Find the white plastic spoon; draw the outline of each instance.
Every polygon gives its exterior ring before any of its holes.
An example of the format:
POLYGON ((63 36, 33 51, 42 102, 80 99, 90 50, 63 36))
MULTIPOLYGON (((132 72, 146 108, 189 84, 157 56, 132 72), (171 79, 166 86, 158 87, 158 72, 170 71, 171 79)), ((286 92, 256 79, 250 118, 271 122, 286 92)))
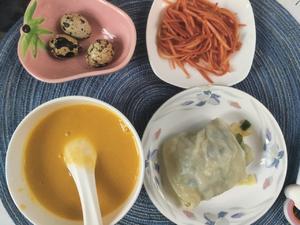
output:
POLYGON ((95 168, 97 156, 97 153, 89 141, 83 138, 78 138, 71 141, 65 146, 64 153, 64 160, 70 173, 75 181, 80 198, 83 213, 84 225, 103 225, 102 220, 100 208, 98 200, 96 187, 95 176, 95 168))

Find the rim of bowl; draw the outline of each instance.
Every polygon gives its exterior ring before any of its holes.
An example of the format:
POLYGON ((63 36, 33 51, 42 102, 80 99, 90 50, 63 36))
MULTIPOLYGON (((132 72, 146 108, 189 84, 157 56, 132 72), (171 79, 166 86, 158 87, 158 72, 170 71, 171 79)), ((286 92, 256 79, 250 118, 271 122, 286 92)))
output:
MULTIPOLYGON (((152 116, 147 125, 144 132, 142 139, 142 144, 144 144, 144 140, 146 132, 150 129, 151 119, 158 114, 160 110, 171 102, 189 92, 192 92, 196 90, 202 90, 206 88, 217 88, 222 91, 227 90, 237 92, 248 97, 252 99, 261 106, 265 113, 267 113, 270 118, 273 122, 276 127, 279 136, 282 141, 284 151, 286 155, 286 163, 284 169, 284 177, 277 186, 282 187, 275 193, 274 198, 271 202, 270 207, 267 208, 258 213, 256 217, 251 223, 255 222, 263 216, 273 205, 278 198, 283 187, 286 177, 288 165, 288 154, 285 139, 283 135, 282 131, 277 121, 274 117, 272 113, 257 99, 251 95, 243 91, 230 86, 214 85, 205 85, 200 87, 195 87, 184 90, 176 94, 170 98, 159 107, 152 116)), ((159 211, 161 213, 167 218, 174 223, 177 224, 177 221, 170 215, 168 211, 163 209, 157 202, 156 198, 148 191, 148 182, 144 177, 144 183, 145 189, 150 199, 155 206, 159 211)), ((144 153, 145 155, 145 149, 143 149, 144 153)))
MULTIPOLYGON (((27 219, 34 224, 37 224, 32 219, 27 216, 26 210, 22 209, 17 202, 14 195, 14 192, 11 191, 11 186, 9 181, 10 179, 8 176, 8 170, 10 170, 8 166, 10 162, 8 160, 10 153, 12 150, 11 146, 14 141, 16 134, 26 121, 29 120, 42 108, 57 104, 57 103, 66 101, 79 100, 83 101, 87 103, 96 103, 99 107, 103 107, 108 110, 114 113, 122 119, 129 127, 134 137, 139 155, 139 175, 134 189, 129 197, 128 203, 124 207, 124 208, 113 220, 110 224, 115 224, 123 218, 128 212, 132 207, 136 201, 140 193, 143 184, 144 178, 144 168, 145 170, 144 161, 145 163, 141 140, 136 130, 132 124, 125 115, 113 106, 101 100, 90 97, 84 96, 66 96, 64 97, 59 97, 43 103, 35 108, 26 115, 18 125, 15 130, 10 140, 7 150, 5 164, 5 174, 6 182, 10 196, 11 196, 14 203, 18 209, 22 214, 27 219)), ((39 203, 40 207, 45 207, 40 203, 39 203)), ((47 209, 47 211, 52 212, 47 209)), ((22 150, 21 153, 25 150, 22 150)))
MULTIPOLYGON (((21 53, 20 44, 20 39, 19 37, 18 43, 18 47, 17 52, 19 60, 27 72, 36 79, 43 82, 50 83, 61 83, 79 79, 82 78, 97 76, 109 75, 111 73, 116 72, 120 70, 126 66, 130 61, 133 56, 136 47, 137 37, 137 33, 135 25, 133 21, 129 15, 123 10, 115 5, 104 0, 97 0, 100 2, 107 5, 114 10, 126 18, 126 19, 129 23, 128 29, 131 34, 131 43, 130 48, 127 55, 123 61, 114 67, 109 69, 98 69, 93 71, 80 73, 75 74, 70 76, 50 79, 51 78, 45 78, 41 77, 38 75, 33 73, 25 63, 21 53)), ((22 33, 21 28, 20 29, 20 33, 22 33)), ((24 20, 22 24, 23 26, 24 22, 24 20)))

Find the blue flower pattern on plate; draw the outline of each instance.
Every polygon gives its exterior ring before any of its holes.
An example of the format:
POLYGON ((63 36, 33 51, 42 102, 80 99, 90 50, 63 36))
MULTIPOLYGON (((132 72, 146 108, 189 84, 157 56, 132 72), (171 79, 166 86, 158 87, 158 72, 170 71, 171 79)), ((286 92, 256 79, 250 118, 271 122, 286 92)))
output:
POLYGON ((235 218, 236 219, 240 218, 244 216, 244 213, 236 213, 232 215, 231 218, 235 218))
POLYGON ((150 150, 148 150, 148 151, 145 162, 145 168, 148 168, 149 166, 150 154, 150 150))
MULTIPOLYGON (((225 218, 230 215, 229 214, 229 213, 225 211, 220 211, 217 215, 210 213, 206 213, 203 215, 205 219, 206 220, 205 225, 228 225, 230 224, 229 219, 225 218)), ((234 219, 238 219, 245 215, 243 214, 245 213, 239 212, 229 216, 234 219)))
POLYGON ((206 221, 205 224, 208 225, 228 225, 230 224, 227 218, 226 217, 226 216, 228 213, 224 211, 219 212, 217 215, 210 213, 206 213, 205 212, 204 217, 206 221))
POLYGON ((182 103, 183 106, 187 106, 193 104, 195 102, 193 101, 189 100, 182 103))
POLYGON ((273 160, 272 164, 269 166, 272 167, 274 166, 275 168, 279 168, 278 167, 280 160, 281 159, 282 159, 284 155, 284 150, 283 152, 282 150, 278 152, 277 155, 273 160))
POLYGON ((156 175, 155 173, 154 178, 155 183, 159 186, 160 184, 158 176, 160 167, 159 166, 157 159, 157 157, 158 149, 154 149, 153 151, 149 150, 147 154, 147 156, 145 162, 145 169, 149 169, 150 163, 151 162, 152 162, 154 166, 154 170, 156 171, 156 175))
POLYGON ((279 149, 279 147, 275 142, 274 144, 273 139, 271 131, 268 129, 266 129, 265 136, 265 140, 264 144, 263 149, 265 153, 266 161, 265 159, 265 164, 267 168, 273 168, 273 167, 277 169, 279 165, 280 161, 284 156, 284 151, 279 149))
POLYGON ((154 167, 157 172, 159 172, 159 163, 158 165, 157 160, 155 160, 157 157, 158 149, 154 149, 153 151, 149 150, 147 154, 147 156, 145 162, 145 168, 148 168, 149 166, 150 160, 153 160, 154 158, 154 167))
POLYGON ((181 105, 184 106, 188 106, 192 105, 199 106, 199 107, 203 106, 207 104, 214 105, 219 105, 220 103, 220 98, 221 96, 216 94, 209 90, 208 90, 197 94, 197 100, 188 100, 182 103, 181 105))

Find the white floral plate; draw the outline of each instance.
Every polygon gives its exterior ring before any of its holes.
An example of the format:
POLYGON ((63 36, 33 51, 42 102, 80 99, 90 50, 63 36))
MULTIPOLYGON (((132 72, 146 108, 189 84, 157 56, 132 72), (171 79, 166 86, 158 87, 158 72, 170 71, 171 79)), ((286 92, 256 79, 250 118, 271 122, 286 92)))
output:
POLYGON ((146 162, 144 185, 152 201, 162 214, 175 223, 189 225, 195 224, 216 225, 223 225, 227 224, 244 225, 250 224, 258 219, 272 206, 282 189, 286 174, 287 168, 287 153, 284 138, 278 124, 270 112, 257 100, 253 97, 239 90, 230 87, 214 86, 208 86, 206 87, 189 89, 174 96, 161 106, 153 116, 147 126, 142 141, 146 162), (228 123, 237 122, 243 119, 251 121, 254 133, 244 141, 251 146, 255 153, 255 159, 247 168, 248 172, 255 175, 257 180, 256 184, 250 185, 243 185, 237 186, 207 201, 203 201, 194 210, 190 211, 184 210, 172 204, 164 194, 161 184, 157 154, 160 145, 164 139, 179 132, 191 129, 200 128, 216 117, 222 118, 228 123))
MULTIPOLYGON (((240 82, 246 78, 250 70, 254 56, 256 40, 256 33, 254 17, 251 4, 250 4, 249 0, 212 0, 213 2, 217 2, 219 6, 224 7, 236 12, 241 23, 247 25, 241 28, 240 36, 242 44, 241 49, 230 59, 232 71, 221 77, 210 75, 215 84, 220 85, 230 86, 240 82)), ((146 32, 146 40, 148 56, 152 69, 157 76, 162 80, 173 85, 184 88, 197 87, 195 86, 207 85, 208 83, 197 70, 187 65, 186 67, 192 78, 186 78, 186 77, 180 68, 172 69, 168 61, 169 60, 162 59, 158 54, 156 42, 157 29, 160 23, 160 20, 163 9, 167 6, 167 1, 163 0, 154 0, 148 18, 146 32)))

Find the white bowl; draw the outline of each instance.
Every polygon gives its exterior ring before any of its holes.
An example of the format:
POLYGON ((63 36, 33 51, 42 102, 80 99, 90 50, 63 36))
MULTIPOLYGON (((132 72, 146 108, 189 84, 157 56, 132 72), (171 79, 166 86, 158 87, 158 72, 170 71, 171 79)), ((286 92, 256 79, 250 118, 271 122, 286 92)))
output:
POLYGON ((245 225, 250 224, 258 219, 272 206, 282 189, 286 174, 287 168, 287 153, 284 138, 280 129, 276 121, 269 111, 257 100, 251 96, 239 90, 230 87, 214 86, 209 87, 195 88, 184 91, 174 96, 161 106, 153 116, 146 128, 142 141, 146 162, 144 183, 146 190, 152 201, 162 214, 172 221, 177 224, 204 224, 208 225, 219 224, 225 225, 226 224, 245 225), (164 189, 161 186, 161 182, 157 157, 160 145, 166 138, 182 131, 203 127, 210 121, 217 117, 221 118, 228 123, 237 122, 243 119, 250 120, 255 133, 245 139, 246 143, 249 144, 255 153, 255 159, 247 168, 250 174, 255 174, 257 179, 257 183, 253 185, 243 185, 237 186, 207 201, 203 201, 193 210, 188 211, 174 205, 164 193, 164 189))
MULTIPOLYGON (((215 84, 229 86, 239 83, 246 78, 251 68, 255 52, 256 36, 255 22, 251 4, 248 0, 212 0, 221 6, 229 9, 236 13, 241 23, 247 25, 241 28, 240 36, 242 44, 241 49, 233 55, 230 61, 232 71, 222 76, 218 76, 210 75, 215 84)), ((187 79, 182 70, 177 67, 174 69, 171 68, 168 60, 160 58, 157 49, 156 38, 157 32, 160 22, 162 12, 167 5, 167 1, 163 0, 154 0, 148 18, 146 32, 146 41, 149 60, 153 71, 162 80, 173 85, 184 88, 190 88, 210 84, 201 75, 197 70, 186 64, 186 68, 192 77, 187 79)))
POLYGON ((134 189, 124 204, 112 213, 103 218, 104 220, 104 224, 115 224, 128 212, 136 200, 140 192, 143 183, 144 169, 144 161, 141 143, 138 135, 134 128, 127 118, 119 111, 110 105, 99 100, 87 97, 79 96, 70 96, 55 99, 41 105, 28 114, 17 127, 10 141, 8 148, 6 159, 6 178, 9 190, 14 202, 23 215, 34 224, 39 225, 83 225, 82 221, 78 221, 68 220, 58 216, 45 208, 36 200, 32 196, 30 189, 24 176, 23 164, 24 156, 24 149, 28 136, 32 130, 42 118, 59 109, 68 106, 82 104, 93 104, 107 109, 118 115, 129 128, 133 134, 139 153, 139 176, 134 189))

